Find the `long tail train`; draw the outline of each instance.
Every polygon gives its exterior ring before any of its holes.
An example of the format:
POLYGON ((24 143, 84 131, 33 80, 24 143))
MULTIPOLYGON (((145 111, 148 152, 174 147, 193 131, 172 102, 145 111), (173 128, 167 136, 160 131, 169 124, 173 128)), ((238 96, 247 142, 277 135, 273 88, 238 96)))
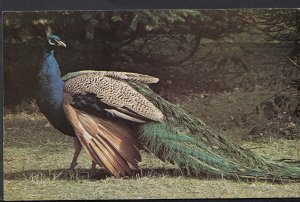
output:
POLYGON ((201 175, 205 174, 230 178, 248 178, 278 180, 291 179, 291 180, 300 181, 300 163, 291 163, 279 162, 265 159, 248 150, 244 149, 238 145, 230 142, 206 125, 199 119, 188 115, 185 111, 173 104, 165 100, 154 92, 147 86, 130 80, 129 84, 142 94, 164 113, 166 120, 162 123, 150 123, 139 126, 139 134, 143 145, 161 159, 178 165, 189 174, 196 175, 201 175))

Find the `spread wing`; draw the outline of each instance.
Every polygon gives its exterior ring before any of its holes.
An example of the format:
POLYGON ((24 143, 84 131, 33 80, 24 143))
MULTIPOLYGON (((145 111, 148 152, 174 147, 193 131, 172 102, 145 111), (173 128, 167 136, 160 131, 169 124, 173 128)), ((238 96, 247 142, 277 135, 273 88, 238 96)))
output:
POLYGON ((102 165, 115 176, 123 176, 127 174, 131 174, 129 164, 137 168, 137 162, 142 160, 138 150, 141 147, 134 133, 125 123, 127 121, 142 123, 153 121, 161 122, 164 117, 161 111, 159 110, 141 94, 134 89, 123 80, 99 74, 81 74, 71 78, 65 83, 64 92, 64 102, 63 107, 66 115, 74 129, 77 136, 83 146, 88 152, 92 159, 100 165, 102 165))

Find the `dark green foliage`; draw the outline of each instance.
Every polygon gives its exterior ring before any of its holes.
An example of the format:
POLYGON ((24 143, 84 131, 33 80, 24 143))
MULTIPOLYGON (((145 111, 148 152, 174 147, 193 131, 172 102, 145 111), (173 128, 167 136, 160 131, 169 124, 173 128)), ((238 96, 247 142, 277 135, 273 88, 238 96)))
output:
MULTIPOLYGON (((286 46, 297 47, 293 45, 299 44, 300 26, 300 13, 298 9, 279 9, 275 10, 249 10, 243 14, 245 21, 249 23, 254 28, 259 30, 270 37, 266 40, 272 43, 273 42, 283 44, 281 45, 286 46)), ((296 54, 292 52, 291 54, 296 54)), ((298 52, 299 54, 299 49, 298 52)))
POLYGON ((197 53, 201 38, 217 39, 231 32, 238 32, 242 30, 242 22, 239 22, 239 11, 172 10, 148 10, 146 11, 137 11, 75 12, 71 11, 43 12, 10 12, 4 13, 4 56, 5 80, 6 104, 13 104, 25 98, 30 98, 34 97, 32 89, 35 87, 34 80, 41 57, 37 53, 41 52, 45 41, 45 26, 50 25, 55 33, 59 33, 62 39, 67 45, 67 50, 57 52, 56 56, 59 62, 63 74, 84 69, 130 71, 150 74, 161 78, 168 77, 173 72, 174 64, 179 71, 183 62, 187 62, 197 53))
POLYGON ((55 33, 59 33, 62 39, 68 45, 65 50, 58 50, 56 55, 63 75, 67 73, 84 69, 125 71, 141 73, 155 76, 160 78, 161 82, 157 89, 162 93, 172 90, 181 91, 185 89, 218 92, 229 91, 236 87, 243 88, 247 90, 252 89, 258 83, 269 81, 268 85, 280 82, 282 77, 274 77, 274 75, 284 75, 286 79, 299 77, 299 70, 290 64, 279 64, 280 60, 284 62, 291 49, 295 46, 290 55, 294 57, 298 46, 299 9, 285 10, 264 10, 156 10, 134 11, 84 11, 80 12, 66 11, 30 12, 7 12, 3 14, 3 26, 5 90, 5 105, 14 105, 25 99, 32 99, 34 95, 36 73, 41 58, 40 54, 45 41, 45 26, 50 24, 55 33), (278 54, 278 47, 264 47, 267 41, 282 44, 289 44, 278 54), (268 64, 271 60, 276 67, 270 69, 268 64))
POLYGON ((150 88, 142 84, 134 82, 129 82, 129 84, 145 96, 159 108, 165 114, 165 121, 162 123, 153 123, 142 125, 140 129, 141 140, 148 149, 162 159, 179 165, 182 169, 186 169, 187 172, 195 175, 202 174, 214 175, 228 177, 254 178, 261 179, 269 179, 274 180, 289 179, 300 180, 300 169, 299 164, 289 164, 271 161, 258 156, 252 152, 244 149, 237 145, 230 142, 206 125, 198 118, 190 116, 179 107, 173 104, 168 102, 158 95, 153 92, 150 88))

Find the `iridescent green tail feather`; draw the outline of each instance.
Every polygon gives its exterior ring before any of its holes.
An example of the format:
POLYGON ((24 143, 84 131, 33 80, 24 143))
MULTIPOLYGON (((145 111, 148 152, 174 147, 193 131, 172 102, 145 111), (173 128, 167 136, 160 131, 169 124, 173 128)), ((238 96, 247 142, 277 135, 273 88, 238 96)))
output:
POLYGON ((165 100, 154 92, 146 85, 137 82, 127 81, 130 85, 141 93, 157 107, 162 111, 165 116, 165 121, 161 123, 149 123, 140 126, 139 131, 141 140, 146 148, 163 160, 175 163, 189 174, 196 175, 202 175, 204 174, 216 176, 229 177, 265 179, 276 180, 285 179, 300 180, 300 168, 299 164, 286 163, 268 160, 259 156, 254 153, 239 146, 229 141, 206 125, 199 119, 188 114, 179 107, 165 100))

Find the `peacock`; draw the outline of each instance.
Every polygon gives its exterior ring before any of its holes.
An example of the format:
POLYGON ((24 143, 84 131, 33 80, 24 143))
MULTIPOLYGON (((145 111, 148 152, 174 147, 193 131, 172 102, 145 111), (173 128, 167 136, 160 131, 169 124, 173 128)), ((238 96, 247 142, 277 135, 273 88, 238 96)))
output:
POLYGON ((197 176, 217 176, 230 179, 235 178, 247 178, 281 180, 286 179, 298 181, 300 177, 300 166, 296 163, 268 160, 231 142, 208 126, 199 119, 188 114, 181 108, 167 101, 150 89, 149 84, 157 83, 160 79, 150 76, 141 74, 125 72, 99 71, 86 70, 69 73, 62 77, 55 55, 55 48, 66 47, 65 43, 61 41, 59 36, 48 33, 45 51, 43 56, 38 75, 37 96, 37 104, 40 110, 52 125, 63 134, 74 137, 75 152, 69 169, 73 170, 77 164, 77 159, 83 146, 92 161, 92 174, 97 164, 103 167, 114 176, 121 177, 132 174, 132 168, 138 168, 138 164, 141 160, 140 150, 145 150, 154 154, 162 161, 169 162, 176 165, 188 175, 197 176))

